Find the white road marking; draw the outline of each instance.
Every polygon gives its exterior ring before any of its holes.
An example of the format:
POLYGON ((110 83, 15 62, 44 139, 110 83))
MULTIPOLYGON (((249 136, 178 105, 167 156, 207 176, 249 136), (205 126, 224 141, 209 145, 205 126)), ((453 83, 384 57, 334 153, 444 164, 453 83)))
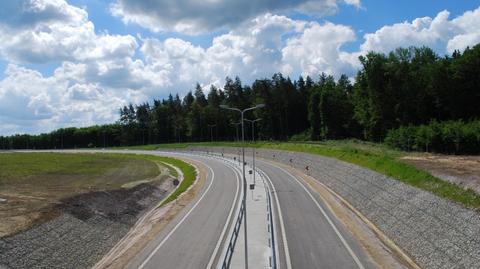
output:
MULTIPOLYGON (((237 180, 236 181, 236 194, 231 207, 228 217, 221 234, 218 240, 215 248, 212 254, 208 264, 206 268, 213 268, 213 263, 220 247, 221 243, 222 242, 229 225, 234 209, 237 203, 237 199, 239 195, 239 184, 240 178, 238 174, 238 171, 234 170, 235 169, 231 167, 232 170, 235 174, 237 180)), ((242 183, 243 185, 243 180, 242 183)))
POLYGON ((207 188, 196 203, 193 206, 185 215, 174 227, 157 246, 148 256, 142 263, 138 268, 138 269, 142 269, 163 245, 171 236, 186 219, 197 206, 203 199, 208 192, 212 185, 215 177, 215 173, 211 167, 205 164, 203 164, 207 166, 212 174, 212 178, 207 188))
POLYGON ((276 167, 286 173, 296 181, 305 190, 309 196, 314 202, 324 216, 339 238, 344 246, 347 250, 357 265, 359 269, 365 269, 363 265, 357 256, 353 251, 349 245, 341 234, 336 226, 327 214, 323 208, 318 202, 307 188, 294 176, 292 174, 281 167, 273 165, 276 167))
MULTIPOLYGON (((242 172, 233 164, 227 164, 227 166, 231 168, 235 175, 237 180, 236 189, 236 194, 234 200, 234 201, 230 210, 229 216, 226 222, 223 230, 215 248, 213 253, 212 254, 208 264, 206 268, 213 268, 213 263, 220 247, 223 238, 231 218, 234 209, 237 202, 237 198, 239 195, 239 184, 237 183, 241 182, 242 186, 243 187, 243 181, 240 180, 240 176, 238 175, 242 172)), ((174 152, 166 152, 173 155, 188 156, 190 157, 191 155, 196 156, 204 157, 203 155, 197 154, 180 153, 174 152)), ((204 164, 205 165, 213 172, 213 170, 208 165, 204 164)), ((243 188, 241 190, 243 194, 243 188)), ((238 208, 237 212, 240 209, 238 208)))
MULTIPOLYGON (((262 172, 269 182, 273 190, 276 204, 278 211, 279 218, 280 222, 282 238, 285 256, 286 263, 286 267, 287 269, 291 269, 292 268, 290 255, 288 245, 283 218, 283 217, 280 205, 275 187, 272 182, 270 178, 267 174, 262 171, 262 172)), ((261 171, 261 170, 257 168, 257 169, 261 171)))

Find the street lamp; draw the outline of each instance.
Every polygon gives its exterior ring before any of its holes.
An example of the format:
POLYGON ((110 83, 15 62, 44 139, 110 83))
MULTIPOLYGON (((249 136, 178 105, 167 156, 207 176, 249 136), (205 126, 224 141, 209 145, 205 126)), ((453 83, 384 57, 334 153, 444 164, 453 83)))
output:
POLYGON ((241 122, 237 122, 239 123, 230 123, 231 125, 235 125, 236 135, 235 141, 238 142, 239 140, 238 130, 238 126, 241 125, 241 122))
POLYGON ((213 128, 217 126, 216 124, 212 124, 210 125, 209 123, 208 127, 210 128, 211 138, 211 142, 213 142, 213 128))
MULTIPOLYGON (((234 125, 235 127, 236 134, 235 141, 237 144, 239 141, 238 126, 242 124, 241 122, 237 122, 233 123, 230 123, 230 125, 234 125)), ((240 161, 240 150, 238 150, 238 161, 240 164, 241 159, 240 161)))
POLYGON ((245 269, 248 269, 248 256, 247 233, 247 218, 246 197, 247 185, 245 174, 245 163, 244 134, 244 114, 245 112, 259 108, 261 108, 265 106, 265 104, 259 104, 254 107, 251 107, 243 110, 236 108, 232 108, 226 105, 220 105, 220 108, 239 112, 241 114, 242 142, 242 159, 243 185, 243 203, 245 222, 244 231, 245 263, 245 269))
POLYGON ((103 147, 105 150, 106 146, 106 132, 105 127, 102 131, 103 135, 103 147))
MULTIPOLYGON (((255 135, 254 130, 255 122, 257 122, 261 120, 261 118, 257 118, 259 119, 252 120, 244 119, 246 121, 251 123, 252 125, 252 142, 254 143, 255 141, 255 135)), ((252 150, 253 148, 253 159, 252 163, 253 169, 253 179, 254 185, 256 184, 255 175, 255 147, 253 144, 252 150)))

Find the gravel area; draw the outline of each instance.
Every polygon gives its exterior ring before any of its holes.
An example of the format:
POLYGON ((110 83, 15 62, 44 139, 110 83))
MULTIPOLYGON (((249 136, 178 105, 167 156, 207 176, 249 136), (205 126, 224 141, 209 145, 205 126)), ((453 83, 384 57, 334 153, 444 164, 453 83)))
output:
POLYGON ((142 184, 130 189, 123 189, 99 192, 92 192, 78 195, 62 201, 56 208, 60 213, 58 217, 23 232, 10 236, 0 238, 0 268, 90 268, 108 252, 128 231, 142 213, 165 196, 167 192, 152 185, 142 184))
MULTIPOLYGON (((358 210, 367 217, 391 239, 404 250, 423 268, 429 269, 448 268, 480 268, 480 214, 461 205, 444 199, 425 191, 408 185, 379 173, 345 162, 330 158, 312 154, 264 149, 257 149, 257 157, 269 159, 293 166, 304 171, 332 189, 348 201, 358 210), (304 169, 309 166, 308 172, 304 169)), ((231 148, 219 148, 193 147, 188 150, 205 151, 230 154, 237 154, 239 149, 231 148)))

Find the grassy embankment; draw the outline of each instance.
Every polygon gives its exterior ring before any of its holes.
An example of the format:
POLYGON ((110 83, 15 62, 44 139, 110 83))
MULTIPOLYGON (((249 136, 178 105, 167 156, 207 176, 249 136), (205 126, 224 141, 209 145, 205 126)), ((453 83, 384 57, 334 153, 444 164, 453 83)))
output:
MULTIPOLYGON (((480 209, 480 195, 469 189, 464 189, 456 185, 437 178, 424 171, 420 170, 400 159, 408 153, 391 149, 381 144, 372 143, 353 140, 348 140, 344 141, 308 142, 303 143, 297 142, 260 142, 253 144, 248 144, 249 147, 265 148, 310 153, 334 158, 362 166, 386 175, 408 184, 430 192, 442 197, 462 204, 469 208, 480 209)), ((239 146, 239 143, 227 142, 222 142, 214 143, 206 142, 204 143, 194 143, 164 144, 140 146, 134 147, 136 149, 150 150, 160 148, 184 148, 188 146, 239 146)))
POLYGON ((176 191, 169 196, 169 201, 174 199, 192 184, 195 179, 195 171, 193 167, 179 160, 165 157, 144 155, 105 153, 79 153, 75 154, 55 153, 0 153, 0 198, 5 199, 0 205, 0 235, 4 235, 26 227, 46 214, 51 211, 51 206, 56 204, 63 199, 77 194, 95 191, 105 191, 123 188, 129 188, 144 182, 151 182, 155 184, 170 176, 177 177, 177 171, 163 163, 167 163, 182 169, 185 179, 176 191))
POLYGON ((185 191, 192 185, 196 178, 196 172, 195 168, 191 165, 183 161, 177 159, 166 157, 159 157, 164 159, 164 161, 178 168, 182 171, 184 177, 183 180, 175 191, 170 194, 168 198, 163 201, 160 205, 161 206, 170 202, 178 198, 179 195, 185 191))
MULTIPOLYGON (((143 158, 155 161, 159 161, 176 167, 182 171, 184 177, 183 180, 175 191, 170 194, 167 199, 164 200, 159 206, 166 204, 178 198, 178 196, 189 188, 194 182, 196 178, 196 172, 195 168, 191 165, 181 160, 169 157, 160 156, 144 155, 137 155, 143 158)), ((169 167, 171 176, 177 177, 178 175, 176 170, 169 167)), ((149 147, 147 146, 143 148, 143 149, 153 150, 159 148, 153 145, 149 147)), ((137 149, 142 149, 142 148, 134 148, 137 149)))

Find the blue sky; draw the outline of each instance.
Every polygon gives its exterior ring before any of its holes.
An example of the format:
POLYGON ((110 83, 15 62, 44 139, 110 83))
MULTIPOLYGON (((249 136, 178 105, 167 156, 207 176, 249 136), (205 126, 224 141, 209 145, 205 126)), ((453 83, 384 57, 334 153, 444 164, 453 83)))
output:
MULTIPOLYGON (((358 50, 358 48, 363 41, 361 37, 364 33, 373 32, 385 25, 414 20, 416 18, 428 16, 433 17, 441 11, 446 10, 450 12, 452 17, 459 16, 468 10, 472 10, 480 6, 480 1, 472 0, 455 1, 453 0, 436 0, 414 1, 410 0, 398 1, 362 0, 360 8, 351 5, 341 4, 340 9, 334 14, 322 17, 309 16, 299 12, 294 12, 284 11, 279 13, 284 14, 294 19, 317 21, 321 22, 326 20, 338 24, 343 24, 351 26, 354 29, 358 36, 357 40, 346 44, 342 47, 347 51, 352 52, 358 50)), ((69 4, 85 8, 88 12, 88 17, 95 25, 96 33, 107 31, 112 34, 127 34, 140 35, 144 37, 152 36, 162 40, 172 37, 180 38, 205 48, 211 45, 212 38, 226 31, 214 31, 210 33, 198 35, 190 35, 172 31, 156 33, 149 30, 136 24, 125 24, 119 18, 112 16, 109 10, 111 2, 100 0, 73 0, 68 2, 69 4)), ((39 70, 42 74, 49 75, 55 70, 59 63, 55 62, 30 66, 29 67, 39 70)), ((8 64, 7 60, 0 58, 0 79, 4 77, 3 72, 8 64)))
POLYGON ((116 121, 118 108, 130 102, 136 103, 164 97, 170 93, 183 95, 199 82, 206 91, 212 84, 221 87, 226 76, 240 76, 243 82, 250 83, 257 78, 268 77, 277 72, 296 78, 300 75, 318 76, 322 71, 337 77, 344 73, 353 78, 359 67, 358 56, 372 50, 386 53, 400 46, 430 46, 441 56, 480 43, 480 1, 466 0, 385 1, 375 0, 259 0, 255 1, 233 0, 224 1, 162 0, 155 1, 137 0, 20 0, 0 2, 0 86, 0 134, 47 132, 59 127, 82 126, 116 121))

